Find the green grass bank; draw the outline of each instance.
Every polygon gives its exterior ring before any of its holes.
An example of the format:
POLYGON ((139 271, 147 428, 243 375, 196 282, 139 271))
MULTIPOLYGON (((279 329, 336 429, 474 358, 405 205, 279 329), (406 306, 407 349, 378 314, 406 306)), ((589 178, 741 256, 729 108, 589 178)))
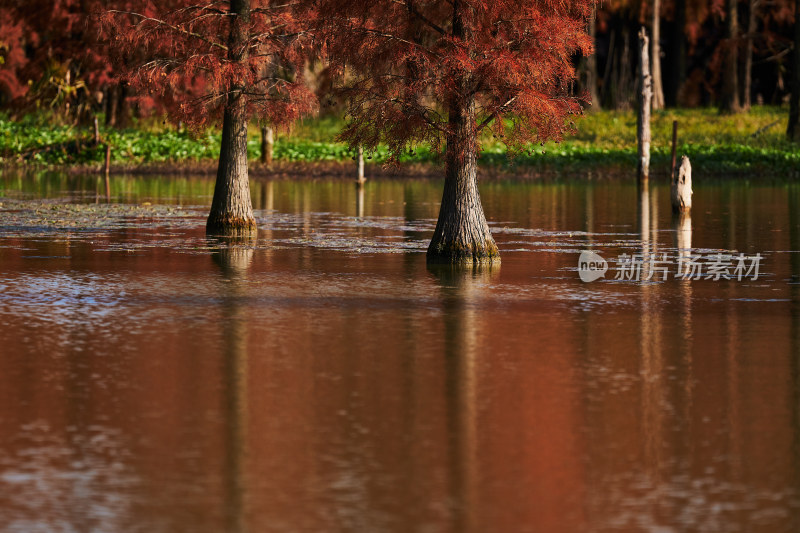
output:
MULTIPOLYGON (((800 145, 789 143, 784 134, 788 117, 787 108, 755 107, 748 113, 721 116, 715 109, 666 110, 654 112, 652 126, 653 139, 651 167, 655 175, 667 172, 670 164, 672 121, 679 121, 678 155, 686 154, 701 172, 719 174, 765 173, 800 177, 800 145)), ((608 169, 636 169, 636 118, 633 112, 602 111, 589 114, 576 120, 577 132, 561 142, 532 147, 530 153, 509 157, 503 144, 488 136, 484 139, 480 163, 502 171, 583 172, 608 169)), ((103 164, 104 148, 89 146, 92 130, 69 125, 59 125, 47 116, 31 115, 17 122, 0 116, 0 155, 3 163, 60 166, 103 164), (85 141, 79 147, 75 140, 85 141)), ((220 131, 209 130, 200 134, 177 130, 161 122, 151 121, 135 128, 119 130, 101 128, 101 138, 112 146, 112 163, 132 168, 152 164, 185 165, 203 163, 212 164, 218 155, 220 131)), ((274 150, 275 161, 291 163, 347 162, 353 158, 353 152, 334 139, 342 124, 338 119, 328 117, 303 121, 290 132, 278 132, 274 150)), ((403 162, 432 163, 437 161, 437 155, 424 145, 403 156, 403 162)), ((249 157, 256 161, 260 156, 260 141, 257 129, 252 127, 249 144, 249 157)), ((384 163, 387 158, 386 149, 380 148, 368 156, 371 163, 384 163)))

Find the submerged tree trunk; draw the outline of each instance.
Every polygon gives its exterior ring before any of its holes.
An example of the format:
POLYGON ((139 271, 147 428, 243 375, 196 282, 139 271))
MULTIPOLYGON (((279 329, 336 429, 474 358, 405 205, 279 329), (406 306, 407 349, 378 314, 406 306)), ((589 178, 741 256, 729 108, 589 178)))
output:
POLYGON ((726 42, 724 51, 722 93, 720 102, 722 112, 735 113, 741 110, 739 95, 738 72, 738 45, 737 41, 739 32, 738 25, 737 0, 727 0, 726 19, 726 42))
MULTIPOLYGON (((242 86, 234 86, 228 93, 224 110, 222 136, 217 176, 212 204, 206 227, 208 233, 235 234, 251 233, 257 230, 250 195, 247 162, 247 127, 248 119, 245 99, 242 86)), ((250 0, 230 0, 230 7, 232 15, 230 33, 228 43, 228 59, 233 62, 240 62, 246 59, 250 10, 250 0)))
POLYGON ((638 104, 637 125, 638 157, 638 178, 640 182, 649 179, 651 132, 650 126, 651 106, 653 92, 652 87, 652 77, 650 72, 648 39, 645 29, 641 28, 639 35, 640 67, 640 91, 638 104))
POLYGON ((787 131, 788 138, 793 141, 800 141, 800 0, 795 1, 794 45, 792 65, 792 81, 791 90, 789 119, 787 131))
POLYGON ((449 132, 447 139, 445 158, 445 183, 437 226, 427 252, 428 262, 465 264, 498 261, 499 257, 498 250, 485 219, 477 185, 477 139, 475 117, 475 103, 472 97, 454 99, 449 106, 449 132))
POLYGON ((662 109, 664 106, 664 98, 661 68, 660 28, 660 0, 653 0, 653 7, 651 37, 651 65, 653 90, 652 109, 662 109))

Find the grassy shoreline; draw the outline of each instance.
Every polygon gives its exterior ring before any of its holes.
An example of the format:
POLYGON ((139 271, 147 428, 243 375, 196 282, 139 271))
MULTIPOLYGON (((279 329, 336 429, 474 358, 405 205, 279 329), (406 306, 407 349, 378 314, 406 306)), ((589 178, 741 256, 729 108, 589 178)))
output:
MULTIPOLYGON (((679 121, 678 155, 687 154, 698 172, 716 175, 739 174, 778 174, 800 178, 800 146, 787 142, 784 135, 788 113, 785 108, 757 107, 747 114, 721 115, 714 109, 668 110, 655 112, 652 123, 653 143, 651 167, 655 175, 666 175, 670 164, 672 120, 679 121)), ((601 171, 626 172, 635 170, 637 157, 635 141, 636 119, 632 112, 603 111, 589 114, 576 121, 577 132, 558 144, 550 142, 532 149, 529 153, 509 156, 503 144, 490 137, 482 139, 483 148, 479 160, 484 173, 501 174, 583 173, 601 171)), ((210 130, 199 135, 167 128, 159 122, 121 131, 101 129, 101 139, 112 145, 112 164, 115 170, 129 173, 162 171, 207 173, 213 171, 219 147, 219 132, 210 130)), ((0 116, 0 165, 66 167, 85 170, 95 169, 104 162, 103 146, 90 147, 91 132, 74 126, 55 125, 45 117, 30 116, 15 123, 0 116)), ((260 142, 256 128, 251 128, 248 150, 255 174, 277 172, 297 173, 316 168, 323 174, 347 173, 354 154, 346 146, 333 140, 342 123, 332 118, 303 120, 290 134, 279 131, 274 149, 275 167, 268 170, 259 166, 260 142)), ((438 172, 441 160, 426 146, 420 146, 402 158, 403 167, 397 171, 380 169, 388 154, 383 146, 368 156, 374 175, 433 174, 438 172)))

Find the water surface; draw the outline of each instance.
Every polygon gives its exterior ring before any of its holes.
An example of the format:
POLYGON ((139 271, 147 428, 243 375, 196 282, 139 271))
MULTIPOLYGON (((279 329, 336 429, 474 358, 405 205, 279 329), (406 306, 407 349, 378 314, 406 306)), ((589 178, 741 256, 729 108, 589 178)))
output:
POLYGON ((777 182, 722 181, 696 185, 692 218, 673 219, 667 186, 655 182, 646 194, 624 180, 483 183, 483 205, 503 257, 500 268, 461 272, 426 268, 424 251, 436 222, 441 181, 369 181, 360 195, 349 181, 252 182, 258 238, 233 244, 206 238, 203 227, 214 184, 203 178, 112 178, 110 196, 96 177, 2 175, 0 190, 0 531, 287 531, 483 532, 488 531, 725 531, 800 531, 800 185, 777 182), (615 281, 613 271, 594 283, 581 283, 576 267, 580 250, 592 249, 610 260, 623 254, 666 253, 673 257, 689 248, 698 254, 762 254, 761 272, 756 280, 615 281))

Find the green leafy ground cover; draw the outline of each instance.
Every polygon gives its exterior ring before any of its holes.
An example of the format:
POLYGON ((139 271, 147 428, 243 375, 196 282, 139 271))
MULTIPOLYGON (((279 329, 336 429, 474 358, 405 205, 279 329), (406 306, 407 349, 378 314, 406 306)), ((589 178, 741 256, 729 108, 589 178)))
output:
MULTIPOLYGON (((679 121, 679 155, 687 154, 695 167, 700 167, 706 172, 727 173, 758 172, 800 174, 800 146, 787 142, 784 134, 788 113, 785 108, 756 107, 749 114, 721 115, 713 109, 669 110, 654 112, 653 125, 652 167, 656 173, 669 168, 672 120, 679 121)), ((636 119, 633 112, 604 111, 589 114, 576 121, 577 132, 558 144, 553 143, 532 147, 530 152, 510 156, 502 143, 488 136, 483 139, 482 164, 510 169, 520 168, 581 171, 608 168, 636 168, 636 119)), ((92 133, 85 128, 57 124, 43 116, 29 116, 20 121, 12 121, 0 116, 0 153, 5 162, 24 161, 49 165, 95 164, 103 161, 105 148, 75 143, 76 139, 88 140, 92 133)), ((213 161, 218 155, 220 136, 219 131, 209 130, 199 135, 155 123, 135 129, 101 131, 101 137, 112 146, 112 163, 130 165, 213 161)), ((339 119, 329 117, 302 121, 290 133, 278 132, 274 155, 276 161, 309 163, 347 161, 353 157, 352 150, 334 139, 342 124, 339 119)), ((404 161, 422 163, 437 161, 437 155, 424 145, 402 156, 404 161)), ((249 144, 249 157, 255 161, 260 155, 260 142, 257 129, 252 127, 249 144)), ((385 162, 389 153, 382 147, 367 156, 374 163, 385 162)))

